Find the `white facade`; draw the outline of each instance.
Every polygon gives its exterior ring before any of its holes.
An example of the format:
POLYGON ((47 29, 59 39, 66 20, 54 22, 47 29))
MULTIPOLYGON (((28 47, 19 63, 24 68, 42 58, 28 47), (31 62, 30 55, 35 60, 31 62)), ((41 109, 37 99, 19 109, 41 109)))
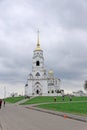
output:
POLYGON ((59 83, 60 85, 60 79, 56 78, 54 78, 54 74, 52 70, 48 72, 48 76, 44 65, 44 62, 43 51, 40 47, 39 38, 39 33, 38 35, 38 39, 36 48, 33 52, 32 65, 32 71, 29 75, 27 80, 27 84, 25 86, 25 96, 36 96, 40 95, 44 96, 57 95, 57 91, 60 90, 59 83))

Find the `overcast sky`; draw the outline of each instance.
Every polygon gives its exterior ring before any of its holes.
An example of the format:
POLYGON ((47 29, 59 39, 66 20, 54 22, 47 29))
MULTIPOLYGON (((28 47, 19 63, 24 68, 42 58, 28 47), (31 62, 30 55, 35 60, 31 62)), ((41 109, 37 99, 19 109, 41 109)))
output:
POLYGON ((36 47, 37 37, 37 31, 39 27, 40 33, 40 41, 41 47, 44 52, 45 64, 47 71, 51 70, 50 69, 54 70, 55 76, 61 79, 61 88, 68 92, 74 91, 83 90, 84 81, 87 80, 87 0, 31 0, 0 0, 0 97, 3 97, 6 90, 6 95, 8 95, 13 92, 18 92, 21 94, 25 93, 24 92, 24 86, 26 82, 28 74, 31 72, 32 66, 32 61, 33 51, 36 47))

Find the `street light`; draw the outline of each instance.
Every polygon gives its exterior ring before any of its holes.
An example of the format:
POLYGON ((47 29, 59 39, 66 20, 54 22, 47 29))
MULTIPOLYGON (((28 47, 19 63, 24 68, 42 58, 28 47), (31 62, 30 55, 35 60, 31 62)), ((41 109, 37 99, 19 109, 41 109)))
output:
POLYGON ((4 98, 6 98, 6 87, 4 85, 4 98))

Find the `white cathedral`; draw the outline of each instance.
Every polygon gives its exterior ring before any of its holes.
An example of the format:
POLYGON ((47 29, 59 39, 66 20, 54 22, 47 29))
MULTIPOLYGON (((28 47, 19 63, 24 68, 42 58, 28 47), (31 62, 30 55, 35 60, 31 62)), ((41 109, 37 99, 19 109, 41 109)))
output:
POLYGON ((40 46, 39 37, 39 31, 38 34, 36 49, 33 51, 32 66, 32 72, 28 75, 27 84, 25 86, 25 96, 29 97, 32 96, 54 96, 58 95, 58 91, 60 90, 60 80, 59 78, 55 78, 54 76, 54 72, 51 70, 47 73, 49 74, 47 74, 44 64, 44 60, 43 51, 40 46))

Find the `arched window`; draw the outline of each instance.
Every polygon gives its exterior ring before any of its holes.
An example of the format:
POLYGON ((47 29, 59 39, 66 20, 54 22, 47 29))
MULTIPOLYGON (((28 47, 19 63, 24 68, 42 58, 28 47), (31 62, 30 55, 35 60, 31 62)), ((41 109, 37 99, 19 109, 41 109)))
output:
POLYGON ((54 90, 52 90, 52 93, 54 93, 54 90))
POLYGON ((40 66, 40 62, 38 61, 36 61, 36 66, 40 66))

